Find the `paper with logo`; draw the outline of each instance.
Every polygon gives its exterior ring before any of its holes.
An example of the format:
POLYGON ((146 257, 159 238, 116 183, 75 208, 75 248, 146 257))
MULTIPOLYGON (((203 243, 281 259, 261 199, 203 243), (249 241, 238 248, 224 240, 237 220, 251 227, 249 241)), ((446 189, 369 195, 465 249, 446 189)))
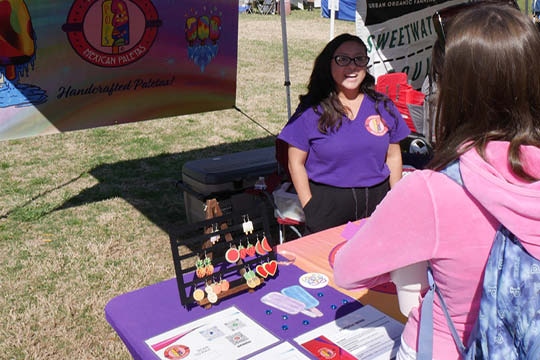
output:
POLYGON ((244 357, 279 341, 278 339, 239 310, 234 306, 168 331, 148 339, 145 342, 157 357, 162 360, 181 359, 187 358, 191 360, 203 359, 224 360, 236 359, 244 357))
POLYGON ((357 359, 348 352, 331 341, 324 336, 320 336, 307 342, 301 345, 318 359, 321 360, 335 359, 333 360, 355 360, 357 359))
POLYGON ((403 324, 376 309, 370 305, 366 305, 331 322, 298 336, 293 340, 314 354, 319 359, 351 359, 374 360, 388 360, 394 358, 400 345, 400 339, 404 326, 403 324))
POLYGON ((248 359, 249 360, 311 360, 309 358, 288 342, 284 342, 271 348, 248 359))

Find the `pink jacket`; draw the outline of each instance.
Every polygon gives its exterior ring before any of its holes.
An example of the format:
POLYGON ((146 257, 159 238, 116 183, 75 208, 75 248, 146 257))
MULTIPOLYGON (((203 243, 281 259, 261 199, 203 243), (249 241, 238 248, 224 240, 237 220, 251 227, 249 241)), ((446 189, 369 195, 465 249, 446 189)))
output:
MULTIPOLYGON (((540 180, 531 184, 520 180, 511 173, 507 163, 508 143, 498 141, 489 143, 486 150, 488 162, 484 161, 474 149, 460 157, 460 167, 466 190, 441 173, 429 170, 415 171, 400 181, 388 194, 373 214, 354 236, 336 255, 334 267, 335 284, 347 289, 369 288, 390 281, 389 271, 429 259, 434 272, 434 277, 444 297, 457 330, 465 344, 477 317, 482 287, 483 272, 497 228, 501 222, 520 239, 527 250, 535 257, 540 258, 540 180)), ((433 357, 439 360, 460 358, 449 330, 437 297, 434 299, 434 342, 433 357)), ((540 149, 532 146, 522 147, 522 159, 528 172, 540 179, 540 149)), ((410 313, 403 335, 406 344, 416 350, 419 316, 419 309, 415 308, 410 313)))

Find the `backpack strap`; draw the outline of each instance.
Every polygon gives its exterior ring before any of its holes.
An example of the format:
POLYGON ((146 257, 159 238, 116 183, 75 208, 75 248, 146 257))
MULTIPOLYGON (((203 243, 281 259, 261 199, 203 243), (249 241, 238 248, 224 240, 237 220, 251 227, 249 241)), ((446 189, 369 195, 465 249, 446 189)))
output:
POLYGON ((453 338, 458 350, 464 359, 467 350, 460 338, 449 314, 447 306, 441 293, 434 280, 431 268, 432 267, 428 266, 427 273, 429 288, 423 299, 421 309, 421 315, 420 319, 418 348, 417 355, 417 360, 432 360, 433 340, 433 306, 434 296, 436 293, 440 300, 442 309, 453 338))
MULTIPOLYGON (((434 295, 437 294, 447 322, 455 343, 463 358, 465 356, 466 348, 459 337, 449 314, 448 309, 440 291, 435 282, 433 276, 432 271, 430 266, 427 267, 427 274, 429 289, 422 301, 420 322, 419 329, 419 336, 417 356, 417 360, 431 360, 433 347, 433 307, 434 295)), ((461 186, 463 186, 463 183, 459 166, 459 160, 455 160, 440 172, 444 174, 461 186)))
POLYGON ((443 169, 439 171, 440 173, 444 174, 458 184, 463 187, 463 182, 460 170, 459 161, 460 160, 455 160, 452 162, 443 169))

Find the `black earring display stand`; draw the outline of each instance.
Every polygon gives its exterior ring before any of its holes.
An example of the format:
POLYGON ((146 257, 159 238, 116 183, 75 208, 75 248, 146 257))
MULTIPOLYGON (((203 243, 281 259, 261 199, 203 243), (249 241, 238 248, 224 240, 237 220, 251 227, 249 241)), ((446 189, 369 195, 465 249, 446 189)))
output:
MULTIPOLYGON (((255 270, 256 266, 276 259, 274 244, 271 237, 268 215, 264 212, 254 209, 251 211, 235 212, 195 223, 186 225, 180 229, 179 237, 175 238, 171 237, 171 246, 181 304, 188 309, 198 305, 208 308, 212 305, 208 300, 206 292, 204 298, 198 302, 193 298, 193 294, 196 289, 204 290, 207 285, 213 282, 218 282, 223 279, 229 281, 229 290, 217 294, 218 300, 245 291, 255 291, 248 286, 243 276, 246 270, 255 270), (263 255, 257 253, 253 256, 247 256, 235 263, 231 263, 226 260, 224 254, 229 248, 242 246, 246 248, 249 243, 255 246, 257 240, 262 241, 265 236, 273 250, 263 255), (211 258, 214 269, 213 274, 200 278, 196 274, 196 266, 183 266, 182 262, 199 258, 204 260, 205 256, 211 258), (244 233, 243 223, 247 216, 253 225, 253 232, 249 234, 244 233), (215 235, 221 237, 215 244, 203 249, 202 245, 215 235), (204 228, 215 227, 216 223, 220 230, 204 235, 204 228), (232 235, 232 240, 227 242, 225 238, 226 233, 232 235), (227 223, 228 228, 221 230, 220 224, 227 223), (180 253, 180 247, 189 251, 180 253), (251 214, 257 214, 259 217, 252 217, 251 214)), ((264 279, 260 277, 261 283, 258 288, 264 283, 264 279)), ((277 276, 277 272, 273 277, 277 276)))

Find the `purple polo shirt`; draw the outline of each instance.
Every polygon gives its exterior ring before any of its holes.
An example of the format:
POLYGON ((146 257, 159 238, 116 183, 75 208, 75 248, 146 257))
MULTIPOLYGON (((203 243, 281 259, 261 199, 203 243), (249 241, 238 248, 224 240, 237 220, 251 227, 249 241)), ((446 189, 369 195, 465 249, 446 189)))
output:
POLYGON ((394 104, 390 100, 389 105, 395 115, 395 119, 386 111, 383 104, 378 104, 382 119, 375 110, 375 100, 365 96, 355 119, 352 121, 345 117, 340 128, 325 135, 318 130, 318 116, 311 107, 298 116, 293 116, 277 137, 291 145, 308 153, 305 165, 309 180, 337 187, 367 187, 375 185, 383 181, 389 176, 390 172, 385 160, 388 149, 390 143, 397 143, 409 135, 410 131, 394 104))

